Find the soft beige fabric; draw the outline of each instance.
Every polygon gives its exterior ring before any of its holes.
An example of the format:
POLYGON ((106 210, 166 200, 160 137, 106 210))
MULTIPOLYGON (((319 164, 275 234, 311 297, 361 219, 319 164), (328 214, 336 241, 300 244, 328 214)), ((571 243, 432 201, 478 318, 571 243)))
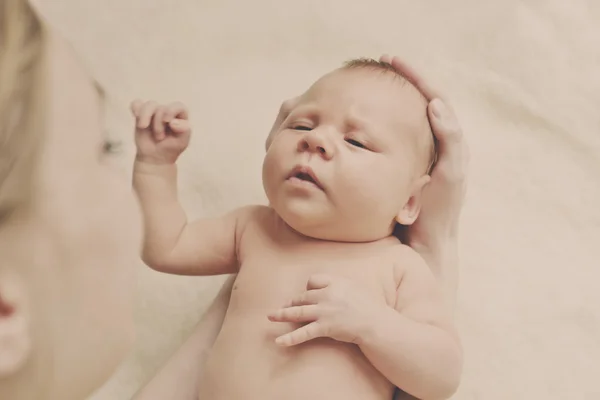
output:
MULTIPOLYGON (((250 0, 46 0, 42 7, 70 40, 109 93, 108 125, 114 137, 124 140, 123 168, 127 173, 133 149, 128 102, 136 96, 164 101, 181 100, 190 105, 195 129, 192 145, 181 162, 182 197, 191 216, 221 212, 239 205, 263 200, 260 173, 264 139, 281 101, 304 90, 315 78, 349 58, 393 53, 410 60, 453 99, 473 151, 470 190, 464 214, 462 253, 463 258, 458 320, 466 352, 464 379, 456 399, 600 399, 600 342, 600 262, 598 258, 600 225, 600 3, 594 0, 455 0, 416 1, 398 0, 250 0)), ((119 373, 93 399, 98 400, 127 399, 183 339, 216 291, 220 278, 186 278, 162 275, 139 266, 138 347, 119 373)))

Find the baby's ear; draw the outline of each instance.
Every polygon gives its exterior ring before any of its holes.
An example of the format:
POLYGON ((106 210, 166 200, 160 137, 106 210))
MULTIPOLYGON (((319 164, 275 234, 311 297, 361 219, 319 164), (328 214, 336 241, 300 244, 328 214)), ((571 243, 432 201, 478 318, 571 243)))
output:
POLYGON ((32 347, 32 336, 30 320, 30 313, 24 286, 22 281, 16 276, 11 276, 11 274, 0 272, 0 380, 16 373, 23 367, 31 355, 32 347))
POLYGON ((421 209, 422 201, 422 197, 424 189, 431 179, 429 175, 423 175, 414 182, 411 191, 411 195, 396 217, 397 222, 402 225, 410 225, 414 223, 418 217, 421 209))

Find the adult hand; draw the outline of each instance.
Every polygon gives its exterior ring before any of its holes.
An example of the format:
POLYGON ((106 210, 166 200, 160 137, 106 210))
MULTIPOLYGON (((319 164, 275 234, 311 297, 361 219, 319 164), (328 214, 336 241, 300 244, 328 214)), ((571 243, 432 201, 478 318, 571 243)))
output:
MULTIPOLYGON (((431 174, 431 181, 424 190, 422 207, 418 219, 404 231, 398 233, 406 242, 421 255, 438 278, 445 290, 450 308, 454 307, 458 277, 458 232, 460 216, 467 188, 467 169, 469 161, 469 150, 453 109, 448 101, 408 64, 399 58, 383 55, 379 60, 390 64, 420 91, 428 102, 428 115, 431 127, 437 143, 437 159, 431 174)), ((415 398, 400 390, 396 390, 393 400, 407 400, 415 398)))
POLYGON ((281 104, 280 109, 276 118, 268 135, 265 145, 265 150, 268 150, 273 139, 275 134, 276 134, 285 120, 293 109, 298 103, 301 97, 299 96, 286 100, 281 104))
POLYGON ((422 248, 434 249, 449 240, 457 240, 459 220, 467 187, 466 175, 469 158, 469 151, 460 126, 453 109, 449 102, 420 75, 410 66, 398 57, 383 55, 379 60, 390 64, 420 91, 429 102, 428 109, 428 114, 432 130, 437 142, 437 160, 431 174, 431 180, 425 189, 420 216, 414 224, 408 228, 407 234, 408 244, 422 248))
MULTIPOLYGON (((436 138, 437 144, 437 160, 431 175, 431 180, 424 191, 423 202, 419 218, 404 232, 407 243, 418 251, 438 252, 439 248, 447 246, 448 241, 457 241, 459 221, 467 186, 466 175, 469 158, 469 151, 453 109, 449 102, 419 74, 409 65, 398 57, 383 55, 380 60, 391 65, 420 91, 429 102, 428 109, 428 114, 432 130, 436 138)), ((266 141, 266 149, 270 146, 274 136, 299 100, 298 96, 283 102, 266 141)))

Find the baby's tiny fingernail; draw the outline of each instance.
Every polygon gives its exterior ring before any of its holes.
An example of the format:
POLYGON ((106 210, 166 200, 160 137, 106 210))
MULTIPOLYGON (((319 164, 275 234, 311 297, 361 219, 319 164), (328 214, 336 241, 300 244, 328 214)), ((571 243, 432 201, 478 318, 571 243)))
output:
POLYGON ((435 98, 437 99, 432 100, 431 103, 432 111, 435 117, 439 119, 441 119, 443 116, 445 112, 445 106, 443 102, 439 99, 435 98))
POLYGON ((275 339, 275 343, 278 345, 282 346, 285 345, 285 338, 284 336, 280 336, 275 339))

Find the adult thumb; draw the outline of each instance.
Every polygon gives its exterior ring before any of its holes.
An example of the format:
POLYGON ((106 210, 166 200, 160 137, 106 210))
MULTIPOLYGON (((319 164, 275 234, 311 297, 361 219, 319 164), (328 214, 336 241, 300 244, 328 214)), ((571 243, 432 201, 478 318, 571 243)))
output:
POLYGON ((439 99, 435 99, 430 102, 428 109, 428 113, 431 126, 434 135, 437 140, 437 166, 434 170, 450 179, 462 179, 466 174, 466 170, 469 160, 468 148, 464 139, 462 130, 456 116, 451 108, 439 99))
POLYGON ((428 109, 428 113, 432 131, 438 142, 440 156, 448 151, 452 152, 452 146, 463 146, 463 137, 462 130, 454 113, 450 107, 445 104, 441 99, 435 99, 430 102, 428 109))

